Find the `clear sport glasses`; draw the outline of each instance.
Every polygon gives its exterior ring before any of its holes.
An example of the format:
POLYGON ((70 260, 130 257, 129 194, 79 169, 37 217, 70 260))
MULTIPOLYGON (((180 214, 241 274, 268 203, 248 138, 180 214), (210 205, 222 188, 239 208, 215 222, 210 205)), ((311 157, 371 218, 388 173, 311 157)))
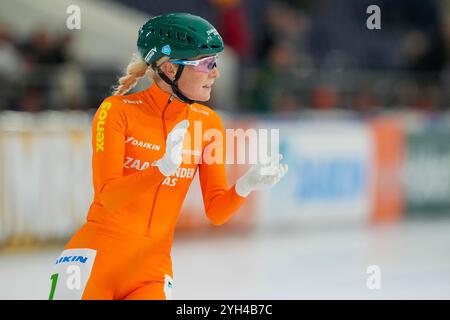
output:
POLYGON ((213 55, 215 56, 210 56, 196 60, 169 60, 169 62, 171 62, 175 64, 193 66, 193 69, 197 71, 208 73, 212 71, 216 66, 217 68, 218 55, 213 55))

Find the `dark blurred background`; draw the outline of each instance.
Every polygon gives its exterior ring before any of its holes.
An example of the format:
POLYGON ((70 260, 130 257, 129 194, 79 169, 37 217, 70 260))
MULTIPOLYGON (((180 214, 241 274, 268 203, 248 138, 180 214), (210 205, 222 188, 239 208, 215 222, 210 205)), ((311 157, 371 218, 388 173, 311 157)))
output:
MULTIPOLYGON (((213 0, 169 1, 117 0, 120 4, 136 9, 149 16, 175 11, 186 11, 200 15, 213 23, 223 36, 225 43, 237 58, 238 85, 234 88, 240 112, 285 113, 311 109, 347 109, 369 114, 381 109, 409 108, 429 112, 449 109, 450 102, 450 1, 446 0, 352 0, 342 1, 320 0, 246 0, 213 0), (366 8, 374 3, 381 8, 381 30, 366 29, 366 8)), ((105 65, 98 69, 80 61, 72 49, 79 33, 68 30, 51 31, 42 24, 17 37, 13 27, 0 19, 0 109, 35 111, 46 109, 77 109, 85 110, 97 107, 103 98, 110 94, 110 89, 122 71, 117 65, 105 65)), ((234 105, 224 107, 233 109, 238 107, 234 105)), ((136 48, 129 48, 130 54, 136 48)))

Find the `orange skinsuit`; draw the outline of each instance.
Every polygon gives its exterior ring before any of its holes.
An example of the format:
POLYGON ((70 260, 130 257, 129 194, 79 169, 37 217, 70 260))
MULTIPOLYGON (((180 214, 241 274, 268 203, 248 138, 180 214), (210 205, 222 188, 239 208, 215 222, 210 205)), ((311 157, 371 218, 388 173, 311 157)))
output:
POLYGON ((184 103, 161 89, 154 83, 150 88, 133 94, 107 97, 94 116, 92 128, 94 198, 85 223, 70 240, 65 249, 88 248, 97 250, 93 267, 81 299, 165 299, 163 288, 166 274, 173 277, 170 252, 175 228, 180 209, 189 187, 198 168, 206 215, 215 224, 223 224, 246 200, 236 194, 234 186, 228 189, 224 161, 220 164, 194 163, 186 164, 185 158, 191 153, 198 155, 215 139, 194 143, 194 121, 201 121, 203 130, 214 127, 222 132, 224 144, 225 137, 221 120, 216 112, 205 106, 195 103, 191 105, 184 103), (183 143, 183 162, 176 174, 166 178, 153 163, 164 155, 167 135, 175 125, 186 118, 190 124, 183 143), (196 144, 202 150, 195 150, 196 144))

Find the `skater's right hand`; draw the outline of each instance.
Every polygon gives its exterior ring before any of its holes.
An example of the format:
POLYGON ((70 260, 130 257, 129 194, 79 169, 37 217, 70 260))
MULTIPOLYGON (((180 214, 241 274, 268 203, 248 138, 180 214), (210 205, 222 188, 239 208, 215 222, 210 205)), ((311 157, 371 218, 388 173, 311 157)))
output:
POLYGON ((163 175, 167 177, 172 175, 182 163, 182 152, 183 140, 189 126, 189 120, 182 120, 171 130, 167 137, 166 142, 166 148, 164 156, 160 159, 154 162, 153 162, 152 166, 157 166, 160 171, 163 175))

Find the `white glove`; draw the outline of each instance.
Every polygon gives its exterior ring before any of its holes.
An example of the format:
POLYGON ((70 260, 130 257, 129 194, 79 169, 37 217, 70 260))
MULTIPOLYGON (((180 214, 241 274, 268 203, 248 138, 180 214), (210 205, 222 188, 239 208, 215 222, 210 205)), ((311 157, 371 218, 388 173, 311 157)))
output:
POLYGON ((157 166, 162 174, 168 177, 175 173, 177 169, 182 163, 182 152, 183 140, 189 126, 189 120, 184 120, 176 124, 174 128, 171 130, 166 139, 166 147, 164 156, 160 159, 152 163, 152 166, 157 166))
POLYGON ((285 175, 288 170, 287 164, 280 164, 279 162, 282 158, 282 154, 278 154, 271 157, 266 163, 254 165, 242 176, 237 180, 235 187, 236 193, 242 197, 247 197, 250 192, 257 190, 261 190, 270 188, 274 185, 285 175))

